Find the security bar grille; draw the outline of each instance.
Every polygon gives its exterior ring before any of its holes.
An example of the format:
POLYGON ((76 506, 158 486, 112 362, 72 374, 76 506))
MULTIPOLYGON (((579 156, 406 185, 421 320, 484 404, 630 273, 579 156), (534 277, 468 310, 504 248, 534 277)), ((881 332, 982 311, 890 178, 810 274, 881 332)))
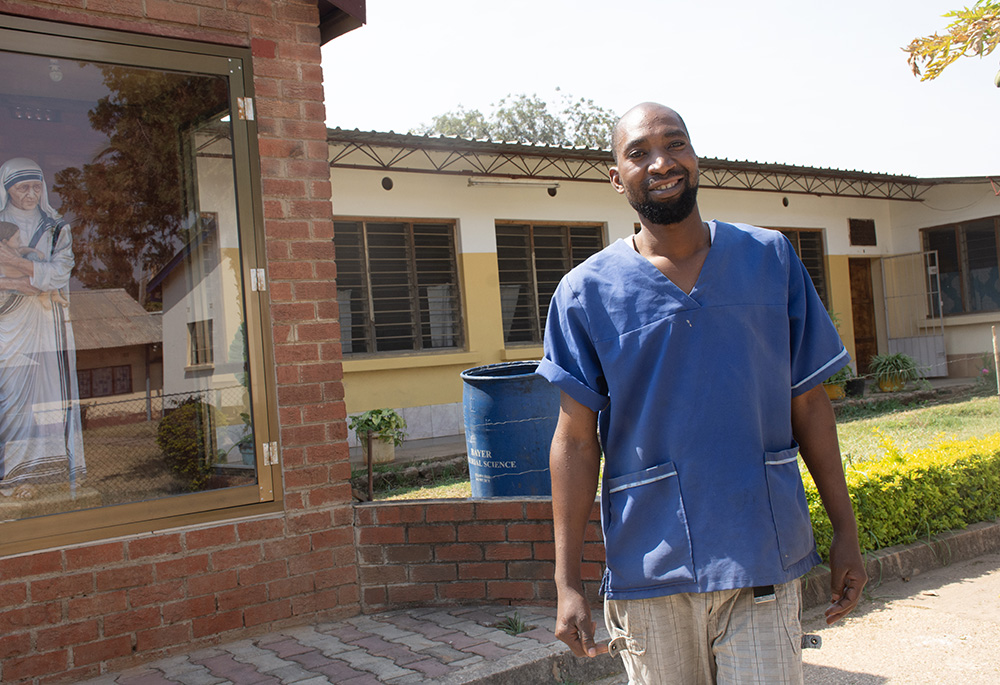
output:
POLYGON ((561 278, 572 268, 604 247, 602 226, 598 224, 570 225, 503 223, 496 224, 497 254, 501 291, 501 305, 505 343, 541 343, 550 300, 561 278))
POLYGON ((453 223, 365 220, 339 220, 334 222, 342 349, 345 355, 356 354, 455 348, 463 345, 453 223))

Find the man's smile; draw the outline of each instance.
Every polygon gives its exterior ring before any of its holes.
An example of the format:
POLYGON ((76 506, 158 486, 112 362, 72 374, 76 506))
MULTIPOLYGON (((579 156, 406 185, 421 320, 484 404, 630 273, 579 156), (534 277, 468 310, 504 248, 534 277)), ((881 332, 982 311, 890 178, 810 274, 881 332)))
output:
POLYGON ((681 175, 672 178, 663 180, 655 180, 650 182, 647 186, 647 191, 651 197, 662 197, 674 194, 678 189, 684 179, 681 175))

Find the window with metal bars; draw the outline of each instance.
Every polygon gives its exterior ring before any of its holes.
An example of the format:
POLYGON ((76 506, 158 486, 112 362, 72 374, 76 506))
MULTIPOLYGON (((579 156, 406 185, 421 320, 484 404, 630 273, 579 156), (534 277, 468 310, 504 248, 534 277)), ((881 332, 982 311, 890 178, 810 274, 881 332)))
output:
POLYGON ((508 344, 516 343, 541 344, 550 300, 559 281, 568 271, 604 247, 603 226, 599 224, 557 224, 498 222, 496 226, 497 248, 504 341, 508 344))
POLYGON ((936 250, 938 255, 938 273, 942 301, 945 315, 1000 310, 1000 235, 1000 217, 990 217, 957 224, 922 230, 924 250, 936 250))
POLYGON ((203 320, 188 323, 189 345, 189 365, 193 366, 210 364, 214 363, 213 332, 213 320, 203 320))
POLYGON ((849 241, 852 246, 877 246, 877 241, 875 223, 873 219, 856 219, 852 218, 848 220, 849 224, 849 241))
POLYGON ((405 220, 344 219, 335 221, 335 236, 338 294, 342 346, 344 355, 461 348, 464 344, 457 272, 454 224, 449 222, 405 220))
POLYGON ((113 395, 128 394, 132 392, 131 365, 121 365, 112 367, 105 367, 77 371, 80 399, 113 395))
POLYGON ((825 255, 824 251, 822 230, 816 229, 779 229, 781 233, 788 238, 797 254, 804 265, 822 302, 829 308, 825 255))

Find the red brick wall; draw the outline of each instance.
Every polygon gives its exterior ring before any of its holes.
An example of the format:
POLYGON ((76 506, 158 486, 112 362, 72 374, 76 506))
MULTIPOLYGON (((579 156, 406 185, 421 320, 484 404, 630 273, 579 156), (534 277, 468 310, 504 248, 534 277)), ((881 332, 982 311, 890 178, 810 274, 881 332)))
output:
POLYGON ((263 198, 272 339, 274 346, 283 483, 283 513, 45 551, 0 559, 0 682, 74 681, 185 647, 232 639, 319 614, 357 614, 359 607, 334 278, 333 233, 317 9, 315 0, 0 0, 0 13, 95 27, 244 47, 252 49, 263 198))
MULTIPOLYGON (((413 604, 453 604, 457 602, 554 603, 556 597, 553 583, 554 551, 551 502, 538 500, 438 501, 362 504, 355 509, 362 605, 366 613, 413 604)), ((588 596, 596 603, 604 559, 599 508, 595 503, 585 543, 583 575, 588 596)))
POLYGON ((129 666, 134 654, 146 660, 197 641, 198 645, 246 636, 248 630, 260 630, 357 603, 357 587, 351 574, 343 571, 355 563, 349 510, 341 507, 332 520, 312 529, 300 519, 276 515, 0 559, 0 682, 11 683, 49 676, 70 682, 98 675, 101 669, 117 670, 129 666))

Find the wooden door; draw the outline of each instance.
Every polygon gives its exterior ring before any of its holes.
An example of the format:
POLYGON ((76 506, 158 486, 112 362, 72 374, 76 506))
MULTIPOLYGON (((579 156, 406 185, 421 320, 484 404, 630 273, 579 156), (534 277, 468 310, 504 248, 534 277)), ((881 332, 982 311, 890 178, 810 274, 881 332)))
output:
POLYGON ((877 352, 876 325, 870 259, 850 258, 849 262, 855 353, 858 375, 868 374, 870 360, 877 352))

